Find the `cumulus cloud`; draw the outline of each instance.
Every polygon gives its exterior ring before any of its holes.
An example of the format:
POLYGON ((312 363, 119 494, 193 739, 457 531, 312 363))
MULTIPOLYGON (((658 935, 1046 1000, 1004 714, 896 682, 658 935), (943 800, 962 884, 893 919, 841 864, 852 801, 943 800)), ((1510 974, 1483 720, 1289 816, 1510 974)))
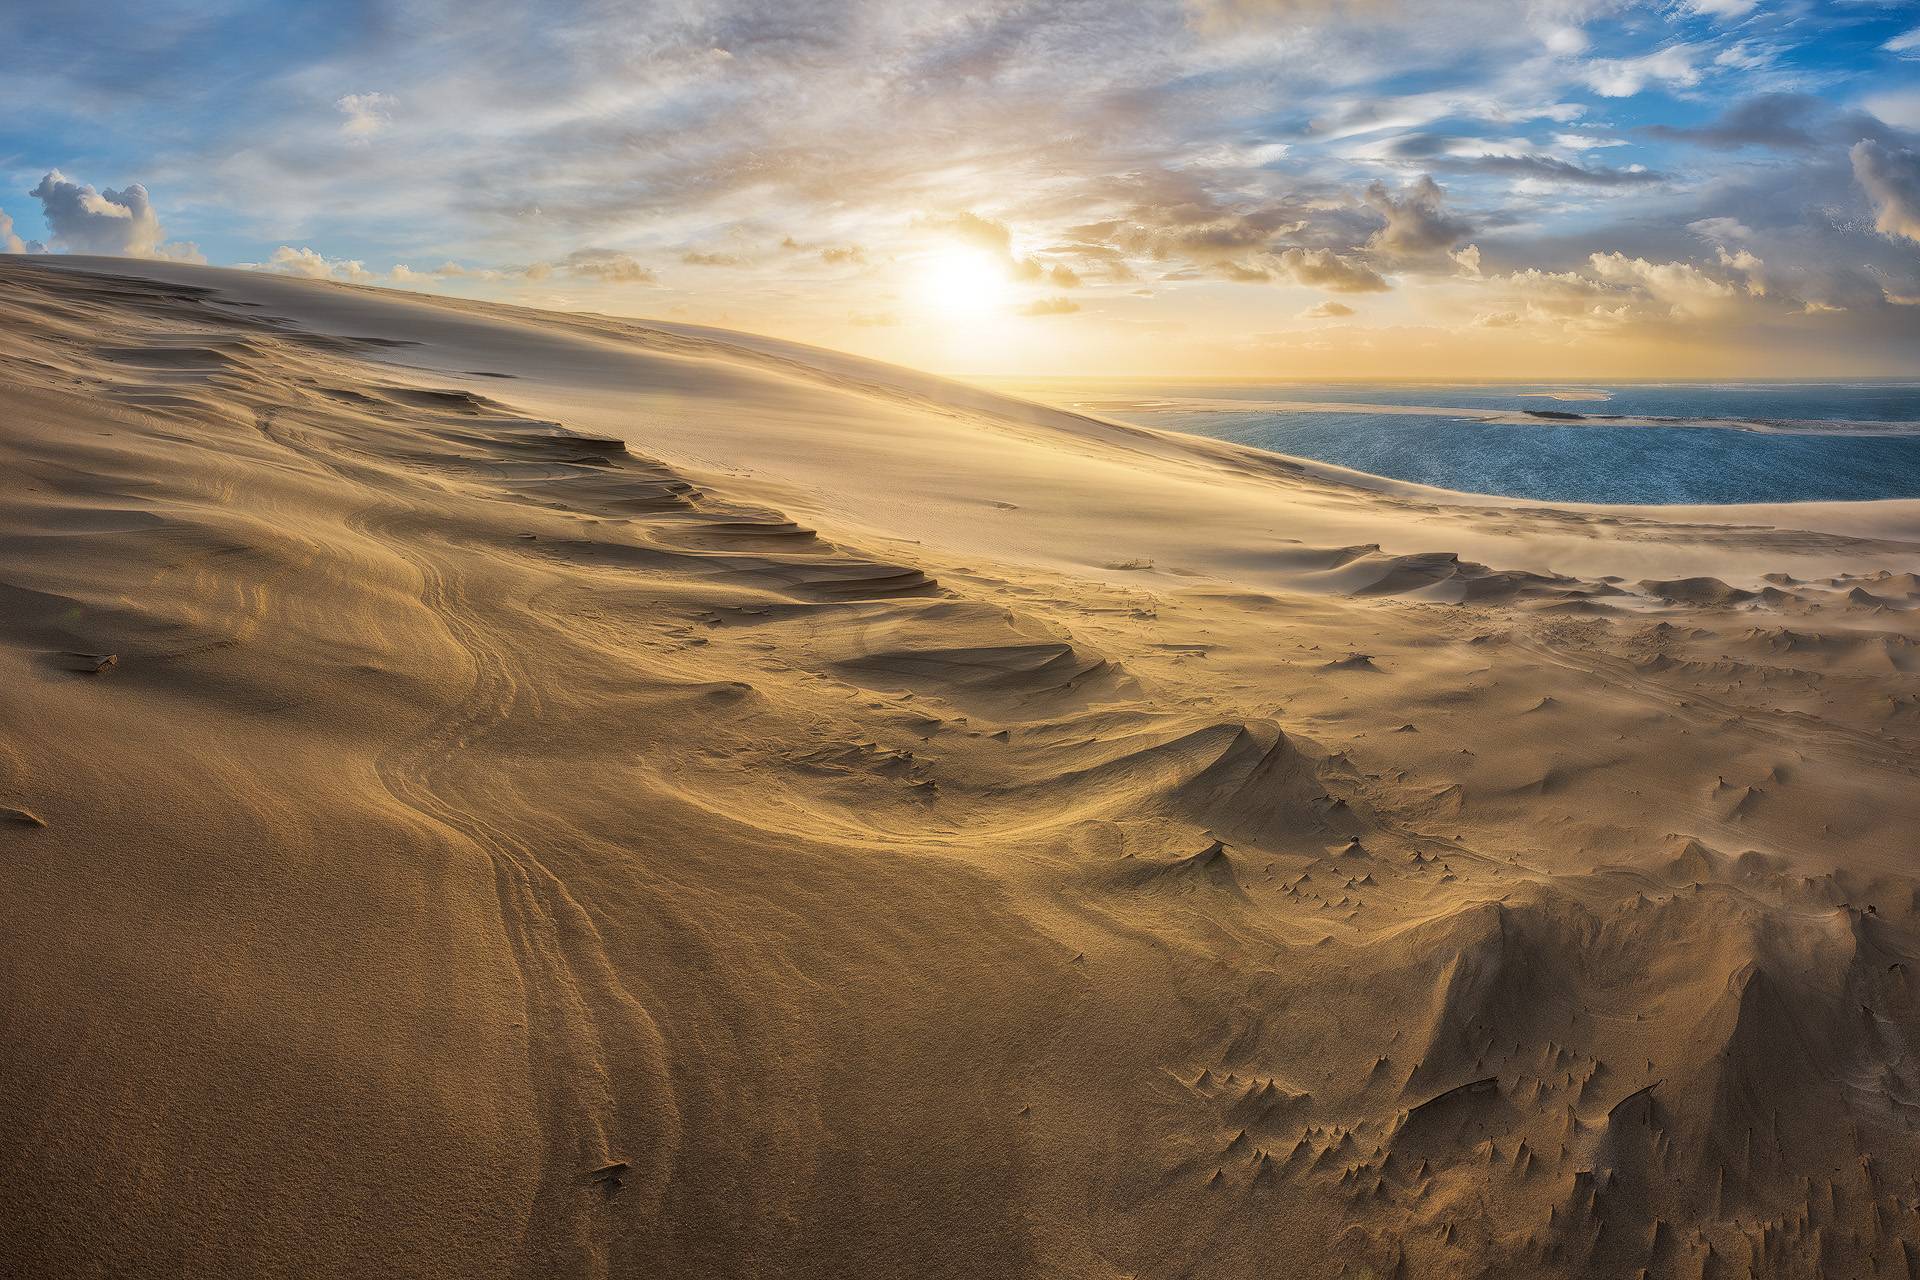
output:
POLYGON ((1450 214, 1445 207, 1445 191, 1430 176, 1423 176, 1407 187, 1402 197, 1396 198, 1382 182, 1376 181, 1368 186, 1363 196, 1364 203, 1385 219, 1385 224, 1368 242, 1368 248, 1390 257, 1415 259, 1448 249, 1474 232, 1472 225, 1463 218, 1450 214))
POLYGON ((363 142, 391 126, 389 110, 393 100, 390 96, 377 92, 346 95, 336 100, 335 106, 344 116, 339 130, 349 138, 363 142))
POLYGON ((1849 153, 1855 178, 1872 201, 1876 216, 1875 226, 1881 233, 1920 242, 1920 151, 1890 148, 1868 139, 1854 144, 1849 153))
POLYGON ((1054 316, 1076 313, 1082 309, 1079 304, 1063 296, 1049 298, 1037 299, 1019 308, 1020 314, 1031 316, 1054 316))
POLYGON ((1509 304, 1504 310, 1493 314, 1514 317, 1506 323, 1517 324, 1523 319, 1590 320, 1611 316, 1606 304, 1612 299, 1612 292, 1600 283, 1573 271, 1557 272, 1528 268, 1505 276, 1488 278, 1486 287, 1509 304))
POLYGON ((1675 315, 1706 316, 1721 310, 1736 293, 1732 286, 1715 279, 1688 263, 1674 262, 1656 264, 1642 258, 1629 258, 1617 252, 1590 254, 1589 263, 1594 275, 1602 281, 1632 286, 1644 291, 1654 299, 1669 306, 1675 315))
POLYGON ((1725 246, 1717 246, 1717 260, 1723 268, 1741 273, 1746 279, 1746 290, 1751 297, 1764 297, 1767 292, 1764 261, 1749 250, 1743 248, 1730 252, 1725 246))
POLYGON ((560 271, 572 276, 617 284, 654 284, 658 282, 656 274, 626 253, 605 248, 588 248, 574 251, 561 260, 543 265, 552 271, 560 271))
POLYGON ((1460 249, 1450 251, 1448 256, 1458 265, 1460 275, 1478 278, 1482 274, 1481 263, 1481 253, 1477 245, 1469 245, 1460 249))
MULTIPOLYGON (((241 263, 241 267, 313 279, 364 282, 374 279, 376 274, 366 268, 361 260, 330 259, 308 247, 297 248, 283 245, 276 248, 265 263, 241 263)), ((395 274, 397 279, 405 268, 398 268, 395 274)), ((415 273, 407 272, 409 277, 418 278, 415 273)))
POLYGON ((1325 300, 1299 313, 1299 318, 1305 320, 1347 317, 1355 314, 1354 309, 1337 301, 1325 300))
POLYGON ((203 262, 195 245, 164 242, 164 234, 146 188, 135 182, 122 189, 98 191, 91 185, 73 182, 57 169, 48 172, 29 195, 40 201, 55 245, 74 253, 135 257, 156 257, 203 262))
POLYGON ((1605 334, 1632 325, 1713 323, 1720 326, 1744 316, 1753 320, 1763 313, 1756 308, 1771 307, 1776 314, 1803 311, 1806 303, 1799 297, 1772 298, 1764 261, 1748 249, 1716 249, 1717 270, 1684 261, 1658 261, 1617 251, 1589 254, 1578 270, 1552 271, 1531 268, 1477 281, 1483 296, 1494 305, 1478 314, 1473 323, 1483 327, 1547 326, 1569 333, 1605 334))
POLYGON ((46 250, 38 241, 25 241, 16 233, 12 219, 4 210, 0 210, 0 252, 15 254, 40 253, 46 250))
POLYGON ((1290 248, 1274 256, 1274 261, 1282 271, 1299 284, 1335 292, 1355 293, 1388 291, 1391 287, 1379 273, 1358 260, 1343 256, 1329 249, 1314 249, 1290 248))

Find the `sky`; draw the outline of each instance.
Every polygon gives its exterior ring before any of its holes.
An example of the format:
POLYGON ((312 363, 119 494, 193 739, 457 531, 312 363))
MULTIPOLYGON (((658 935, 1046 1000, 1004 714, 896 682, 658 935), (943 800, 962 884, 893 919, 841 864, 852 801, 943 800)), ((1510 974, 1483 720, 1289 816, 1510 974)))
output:
POLYGON ((0 56, 0 249, 171 257, 417 291, 753 330, 950 373, 1244 377, 1675 377, 1920 375, 1920 0, 920 0, 548 0, 308 0, 100 0, 48 7, 13 26, 0 56))

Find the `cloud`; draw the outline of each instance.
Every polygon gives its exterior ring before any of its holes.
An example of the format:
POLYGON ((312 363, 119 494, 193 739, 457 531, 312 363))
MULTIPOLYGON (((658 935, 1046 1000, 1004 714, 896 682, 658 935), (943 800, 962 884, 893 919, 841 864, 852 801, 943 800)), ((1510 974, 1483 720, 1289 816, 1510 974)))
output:
POLYGON ((1474 227, 1464 219, 1446 212, 1444 191, 1428 174, 1409 185, 1401 198, 1395 199, 1383 182, 1375 181, 1368 186, 1363 196, 1364 203, 1385 219, 1385 225, 1371 237, 1367 245, 1373 251, 1397 258, 1420 258, 1447 249, 1473 233, 1474 227))
POLYGON ((1695 220, 1687 224, 1688 229, 1703 239, 1711 241, 1749 240, 1756 236, 1754 230, 1733 217, 1720 216, 1695 220))
POLYGON ((1746 248, 1730 252, 1723 246, 1717 246, 1717 260, 1723 268, 1742 273, 1747 279, 1746 288, 1749 295, 1755 297, 1766 296, 1765 262, 1746 248))
POLYGON ((1278 267, 1300 284, 1335 292, 1351 293, 1388 291, 1391 287, 1381 275, 1363 263, 1342 256, 1328 249, 1314 249, 1291 248, 1273 256, 1278 267))
POLYGON ((1630 286, 1644 291, 1654 299, 1669 306, 1674 314, 1698 317, 1710 315, 1722 310, 1735 295, 1733 287, 1709 276, 1690 264, 1678 262, 1656 264, 1642 258, 1629 258, 1617 252, 1590 254, 1589 263, 1593 273, 1600 281, 1630 286))
POLYGON ((1803 126, 1808 117, 1824 109, 1818 99, 1800 93, 1771 93, 1751 97, 1735 105, 1709 123, 1694 127, 1676 127, 1659 124, 1647 125, 1643 131, 1652 136, 1728 150, 1754 146, 1782 149, 1801 149, 1815 146, 1816 138, 1803 126))
POLYGON ((363 142, 390 127, 391 119, 388 110, 394 100, 388 95, 378 92, 345 95, 335 101, 335 106, 344 116, 339 130, 350 139, 363 142))
MULTIPOLYGON (((555 259, 538 261, 522 266, 495 268, 470 267, 451 260, 425 272, 398 264, 389 275, 397 283, 420 284, 438 280, 461 279, 485 282, 509 282, 544 283, 557 275, 615 285, 658 285, 658 274, 625 252, 606 248, 584 248, 555 259)), ((270 263, 270 269, 281 269, 311 276, 352 279, 371 278, 371 272, 363 276, 352 273, 361 263, 329 260, 310 250, 293 251, 284 248, 276 252, 276 260, 284 254, 295 255, 297 264, 291 257, 285 267, 270 263)))
POLYGON ((1354 309, 1336 301, 1326 300, 1300 312, 1298 318, 1305 320, 1347 317, 1355 314, 1354 309))
POLYGON ((136 182, 121 190, 96 191, 91 185, 75 183, 57 169, 48 172, 29 195, 41 202, 54 245, 74 253, 205 261, 192 244, 168 244, 146 189, 136 182))
POLYGON ((1920 26, 1887 40, 1881 47, 1885 51, 1895 53, 1907 58, 1920 58, 1920 26))
MULTIPOLYGON (((241 263, 242 268, 268 271, 311 279, 365 282, 376 278, 376 273, 369 271, 361 260, 329 259, 309 247, 295 248, 283 245, 275 249, 266 263, 241 263)), ((399 279, 405 268, 396 268, 395 278, 399 279)), ((418 278, 417 274, 407 271, 407 277, 418 278)))
POLYGON ((1876 213, 1875 228, 1887 236, 1901 236, 1920 243, 1920 151, 1890 148, 1869 140, 1863 140, 1852 147, 1849 153, 1855 179, 1868 194, 1876 213))
POLYGON ((1578 151, 1613 148, 1631 145, 1627 139, 1579 133, 1567 133, 1563 132, 1554 134, 1554 145, 1565 150, 1578 151))
POLYGON ((40 242, 23 240, 16 232, 11 218, 4 210, 0 210, 0 253, 23 254, 45 252, 45 248, 40 242))
POLYGON ((1034 300, 1019 308, 1019 314, 1030 316, 1054 316, 1076 313, 1082 309, 1079 304, 1065 297, 1053 297, 1034 300))
POLYGON ((1725 18, 1739 17, 1752 11, 1758 5, 1758 0, 1686 0, 1686 7, 1696 13, 1725 18))
POLYGON ((1450 251, 1448 255, 1458 266, 1460 274, 1472 277, 1478 277, 1482 275, 1481 260, 1481 253, 1477 245, 1469 245, 1460 249, 1450 251))
POLYGON ((1615 290, 1576 272, 1554 272, 1530 268, 1504 276, 1487 278, 1482 288, 1498 303, 1494 309, 1476 315, 1475 326, 1504 328, 1524 325, 1546 325, 1571 330, 1588 331, 1618 327, 1627 312, 1615 290))
POLYGON ((1698 84, 1703 76, 1695 62, 1705 46, 1680 42, 1638 57, 1593 60, 1584 68, 1583 79, 1596 94, 1605 97, 1632 97, 1650 85, 1672 88, 1690 88, 1698 84))
POLYGON ((1504 174, 1556 183, 1603 188, 1646 186, 1666 181, 1666 175, 1640 166, 1623 168, 1587 167, 1544 155, 1487 155, 1451 158, 1441 163, 1449 170, 1504 174))
POLYGON ((978 215, 969 210, 953 215, 925 220, 926 224, 974 246, 1004 257, 1012 258, 1012 234, 1006 223, 978 215))
POLYGON ((683 264, 696 266, 713 267, 737 266, 743 264, 743 259, 737 255, 711 252, 687 251, 680 256, 683 264))
MULTIPOLYGON (((556 262, 535 265, 576 277, 616 284, 658 284, 657 275, 626 253, 605 248, 587 248, 574 251, 556 262)), ((528 269, 529 278, 535 278, 528 269)))

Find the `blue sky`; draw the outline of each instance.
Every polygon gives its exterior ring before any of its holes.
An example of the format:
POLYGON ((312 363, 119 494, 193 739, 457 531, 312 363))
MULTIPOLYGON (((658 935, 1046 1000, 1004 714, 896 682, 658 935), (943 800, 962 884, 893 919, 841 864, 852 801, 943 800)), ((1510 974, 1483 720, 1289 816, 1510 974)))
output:
POLYGON ((1201 0, 956 3, 502 3, 497 0, 281 4, 155 0, 48 8, 0 58, 0 246, 181 256, 364 283, 760 329, 936 367, 1027 372, 1781 372, 1920 371, 1920 3, 1873 0, 1455 0, 1201 0))

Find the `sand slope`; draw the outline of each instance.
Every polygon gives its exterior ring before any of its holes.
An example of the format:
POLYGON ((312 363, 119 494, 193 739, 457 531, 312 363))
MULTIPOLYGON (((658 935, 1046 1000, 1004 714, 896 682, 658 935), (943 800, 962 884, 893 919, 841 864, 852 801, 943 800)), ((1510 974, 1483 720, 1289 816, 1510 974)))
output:
POLYGON ((763 339, 158 264, 0 258, 0 1001, 0 1251, 25 1274, 364 1275, 1908 1275, 1920 1249, 1920 895, 1920 580, 1916 505, 1664 513, 1497 504, 1354 480, 1307 464, 1059 412, 938 379, 763 339))

